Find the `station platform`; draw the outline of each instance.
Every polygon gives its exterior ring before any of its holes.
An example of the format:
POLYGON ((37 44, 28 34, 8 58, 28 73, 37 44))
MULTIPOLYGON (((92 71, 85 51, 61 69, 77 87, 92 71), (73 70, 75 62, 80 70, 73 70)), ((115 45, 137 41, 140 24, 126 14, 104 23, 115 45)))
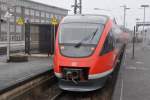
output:
POLYGON ((0 62, 0 92, 7 88, 8 88, 18 83, 26 80, 37 75, 52 69, 52 57, 42 57, 44 56, 40 57, 39 54, 37 58, 34 54, 34 57, 29 57, 29 61, 28 62, 18 63, 10 63, 0 62))
POLYGON ((132 49, 128 50, 126 53, 125 62, 122 63, 118 77, 114 91, 112 98, 112 100, 150 100, 150 47, 145 47, 143 50, 142 46, 138 46, 135 50, 135 59, 132 59, 132 49))

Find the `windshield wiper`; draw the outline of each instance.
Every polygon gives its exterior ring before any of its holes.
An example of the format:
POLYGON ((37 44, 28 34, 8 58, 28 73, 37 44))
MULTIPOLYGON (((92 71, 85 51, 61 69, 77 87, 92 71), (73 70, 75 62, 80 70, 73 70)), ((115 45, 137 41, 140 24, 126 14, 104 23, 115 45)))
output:
POLYGON ((90 39, 91 40, 94 38, 98 30, 98 29, 97 27, 96 32, 95 30, 91 36, 91 34, 86 37, 76 44, 77 45, 73 46, 77 48, 80 47, 83 43, 84 42, 90 39))

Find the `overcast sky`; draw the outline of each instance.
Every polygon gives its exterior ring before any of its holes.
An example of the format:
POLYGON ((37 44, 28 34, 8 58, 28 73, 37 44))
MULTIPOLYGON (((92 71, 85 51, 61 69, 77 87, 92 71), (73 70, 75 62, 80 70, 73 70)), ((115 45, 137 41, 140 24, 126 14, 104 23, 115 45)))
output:
MULTIPOLYGON (((119 6, 126 4, 130 9, 131 7, 131 9, 127 11, 127 16, 126 21, 127 19, 126 26, 129 28, 133 28, 134 24, 135 26, 136 18, 140 18, 142 22, 143 18, 143 9, 140 9, 140 5, 143 4, 149 4, 150 6, 150 0, 82 0, 83 2, 83 13, 89 13, 106 14, 110 13, 114 16, 116 17, 118 23, 121 24, 123 23, 123 8, 122 8, 119 6), (92 10, 95 8, 107 9, 111 10, 111 12, 105 11, 98 11, 92 10)), ((40 2, 51 5, 60 7, 72 10, 72 11, 69 12, 69 14, 73 13, 73 9, 71 7, 72 4, 74 4, 74 0, 34 0, 32 1, 40 2)), ((146 11, 146 20, 149 21, 150 21, 150 8, 147 8, 146 11)))

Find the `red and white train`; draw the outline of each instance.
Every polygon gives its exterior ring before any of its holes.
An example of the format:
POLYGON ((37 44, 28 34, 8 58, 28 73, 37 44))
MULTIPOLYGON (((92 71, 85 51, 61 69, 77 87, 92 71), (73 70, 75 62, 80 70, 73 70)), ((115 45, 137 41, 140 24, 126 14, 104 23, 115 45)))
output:
POLYGON ((59 80, 59 87, 64 90, 73 91, 92 91, 100 88, 103 87, 108 77, 114 70, 121 54, 124 51, 126 42, 125 41, 126 38, 124 38, 125 34, 126 33, 122 32, 115 22, 115 21, 108 17, 109 16, 101 15, 75 15, 73 16, 68 16, 63 19, 60 24, 58 28, 56 39, 55 49, 54 60, 54 72, 56 76, 59 80))

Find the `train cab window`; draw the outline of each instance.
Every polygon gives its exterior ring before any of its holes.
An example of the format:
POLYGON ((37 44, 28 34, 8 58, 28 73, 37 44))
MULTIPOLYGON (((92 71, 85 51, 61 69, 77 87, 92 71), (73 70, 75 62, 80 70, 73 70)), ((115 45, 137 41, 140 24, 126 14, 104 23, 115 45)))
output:
POLYGON ((112 51, 115 47, 115 40, 114 35, 112 31, 112 29, 109 33, 109 39, 110 51, 112 51))
POLYGON ((112 31, 111 30, 108 34, 104 43, 103 48, 101 52, 101 55, 103 55, 111 51, 115 48, 115 43, 112 31))

